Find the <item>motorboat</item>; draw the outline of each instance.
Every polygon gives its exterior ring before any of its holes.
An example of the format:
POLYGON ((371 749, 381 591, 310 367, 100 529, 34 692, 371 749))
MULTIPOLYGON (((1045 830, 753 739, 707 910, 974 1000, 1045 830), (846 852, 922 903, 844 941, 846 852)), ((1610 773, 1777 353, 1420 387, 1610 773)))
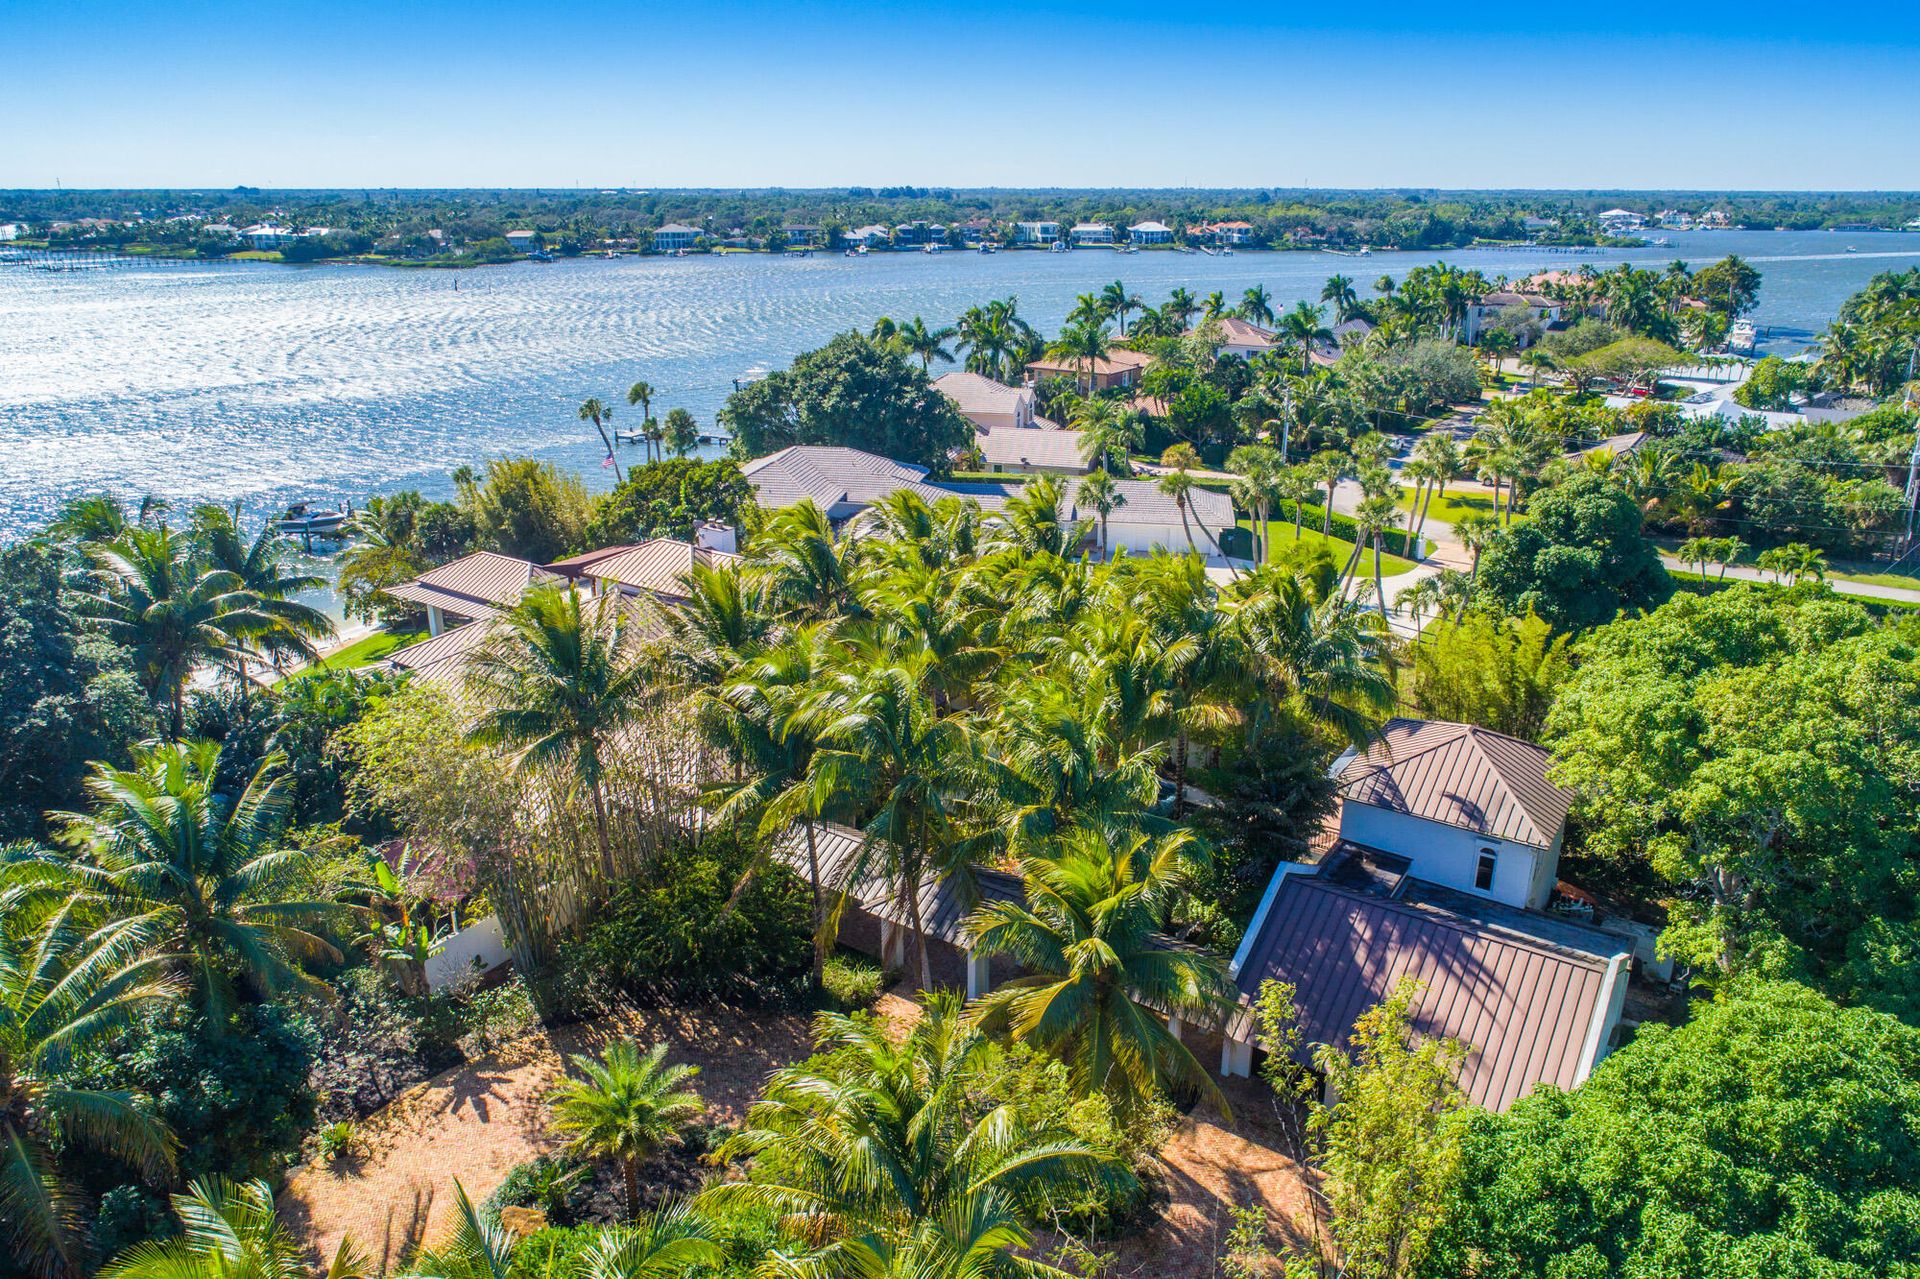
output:
POLYGON ((1067 246, 1065 242, 1057 240, 1052 242, 1050 247, 1050 251, 1056 253, 1063 253, 1067 251, 1067 246))
POLYGON ((339 536, 352 514, 350 509, 317 508, 309 501, 299 501, 288 506, 284 515, 273 523, 279 532, 307 537, 339 536))
POLYGON ((930 241, 922 247, 923 253, 930 254, 937 254, 943 252, 946 246, 939 243, 930 241))

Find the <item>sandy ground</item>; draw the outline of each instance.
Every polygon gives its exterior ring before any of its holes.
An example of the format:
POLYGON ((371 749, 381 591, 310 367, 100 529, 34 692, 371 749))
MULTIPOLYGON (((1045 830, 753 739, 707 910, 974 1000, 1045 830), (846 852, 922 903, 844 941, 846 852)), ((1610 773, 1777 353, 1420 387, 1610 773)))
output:
POLYGON ((284 1222, 308 1239, 317 1257, 330 1258, 341 1237, 348 1233, 382 1273, 399 1265, 420 1240, 442 1238, 452 1217, 456 1179, 476 1203, 490 1193, 513 1167, 557 1145, 545 1132, 545 1097, 563 1073, 564 1056, 598 1050, 618 1038, 670 1045, 669 1061, 696 1063, 702 1071, 695 1085, 707 1102, 711 1120, 738 1121, 773 1069, 803 1057, 810 1047, 805 1015, 668 1009, 637 1012, 527 1037, 417 1085, 360 1125, 362 1155, 332 1164, 315 1162, 295 1170, 278 1200, 284 1222))
MULTIPOLYGON (((793 1014, 738 1014, 715 1010, 663 1010, 634 1013, 527 1038, 417 1085, 360 1126, 364 1154, 332 1165, 313 1163, 297 1169, 279 1198, 283 1221, 308 1240, 316 1257, 328 1257, 347 1232, 382 1272, 398 1266, 421 1240, 442 1238, 452 1217, 456 1179, 476 1202, 491 1192, 514 1166, 555 1146, 545 1132, 545 1096, 562 1074, 564 1055, 598 1049, 617 1037, 671 1044, 671 1059, 700 1065, 699 1088, 715 1121, 739 1120, 773 1069, 804 1057, 810 1046, 807 1017, 793 1014)), ((1094 1248, 1115 1255, 1109 1279, 1212 1276, 1234 1209, 1258 1203, 1266 1208, 1272 1245, 1300 1246, 1306 1238, 1307 1204, 1301 1170, 1278 1151, 1270 1093, 1246 1080, 1222 1081, 1235 1115, 1230 1127, 1209 1110, 1182 1120, 1162 1152, 1165 1204, 1149 1229, 1094 1248)), ((919 1016, 916 1003, 889 992, 876 1009, 903 1029, 919 1016)), ((1195 1043, 1196 1054, 1217 1056, 1217 1043, 1195 1043)))

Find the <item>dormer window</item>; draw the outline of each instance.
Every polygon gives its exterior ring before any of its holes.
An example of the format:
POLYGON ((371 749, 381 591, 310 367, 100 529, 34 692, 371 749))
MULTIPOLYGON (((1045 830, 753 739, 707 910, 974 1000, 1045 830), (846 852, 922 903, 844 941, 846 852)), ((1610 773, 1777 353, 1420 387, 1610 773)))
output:
POLYGON ((1494 849, 1483 847, 1479 852, 1474 882, 1475 888, 1482 891, 1492 891, 1497 863, 1497 854, 1494 849))

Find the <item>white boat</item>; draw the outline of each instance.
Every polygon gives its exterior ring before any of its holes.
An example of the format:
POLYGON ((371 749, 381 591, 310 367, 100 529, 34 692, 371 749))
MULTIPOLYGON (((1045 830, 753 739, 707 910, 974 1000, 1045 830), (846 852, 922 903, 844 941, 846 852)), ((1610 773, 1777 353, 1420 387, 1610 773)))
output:
POLYGON ((318 536, 326 537, 339 535, 352 513, 349 509, 315 508, 310 502, 300 501, 290 505, 283 516, 275 521, 275 527, 279 532, 308 537, 318 536))
POLYGON ((765 367, 756 365, 732 380, 736 391, 765 379, 769 375, 769 371, 765 367))
POLYGON ((923 246, 922 251, 927 254, 937 254, 944 251, 946 246, 936 242, 929 242, 923 246))
POLYGON ((1052 252, 1059 253, 1067 251, 1067 246, 1065 242, 1057 240, 1051 243, 1050 250, 1052 252))
POLYGON ((1728 350, 1740 354, 1749 354, 1754 351, 1757 341, 1757 330, 1752 322, 1744 319, 1735 321, 1730 327, 1726 342, 1728 350))

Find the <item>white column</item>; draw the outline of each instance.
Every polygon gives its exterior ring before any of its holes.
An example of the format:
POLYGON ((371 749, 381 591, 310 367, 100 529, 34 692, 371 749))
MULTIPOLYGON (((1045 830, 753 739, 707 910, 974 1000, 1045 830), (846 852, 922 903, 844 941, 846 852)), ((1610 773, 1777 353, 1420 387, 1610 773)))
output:
POLYGON ((969 1000, 981 998, 991 990, 990 965, 989 959, 969 949, 966 953, 966 966, 967 996, 969 1000))
POLYGON ((437 606, 428 606, 427 613, 429 632, 431 636, 437 636, 441 634, 444 624, 442 611, 437 606))
POLYGON ((1234 1076, 1245 1077, 1251 1074, 1253 1044, 1229 1038, 1223 1040, 1220 1073, 1224 1076, 1234 1076))

